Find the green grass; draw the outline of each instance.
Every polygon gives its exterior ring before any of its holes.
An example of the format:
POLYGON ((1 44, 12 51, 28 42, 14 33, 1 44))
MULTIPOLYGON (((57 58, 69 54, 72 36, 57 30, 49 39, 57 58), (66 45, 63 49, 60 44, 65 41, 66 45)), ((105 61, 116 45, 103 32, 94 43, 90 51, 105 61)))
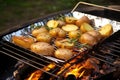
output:
POLYGON ((59 11, 68 9, 72 9, 79 1, 83 1, 87 2, 101 5, 111 4, 113 3, 108 0, 0 0, 0 31, 4 30, 8 28, 10 28, 16 25, 24 23, 32 19, 37 18, 41 16, 45 15, 59 11))

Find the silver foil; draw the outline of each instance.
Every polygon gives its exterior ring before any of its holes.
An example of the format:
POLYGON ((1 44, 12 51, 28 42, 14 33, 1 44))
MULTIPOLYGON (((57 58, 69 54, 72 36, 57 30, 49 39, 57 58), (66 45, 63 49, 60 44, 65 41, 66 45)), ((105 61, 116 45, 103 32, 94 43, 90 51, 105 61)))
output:
MULTIPOLYGON (((23 28, 13 32, 4 36, 3 37, 2 39, 11 43, 12 43, 12 36, 16 35, 17 36, 22 36, 20 35, 27 36, 31 36, 31 31, 38 26, 44 26, 47 22, 48 20, 55 19, 61 16, 72 16, 78 19, 85 15, 86 17, 87 15, 89 19, 93 20, 94 26, 94 27, 96 30, 100 28, 100 27, 106 25, 104 24, 110 23, 113 27, 113 33, 118 31, 119 29, 120 31, 120 22, 113 20, 112 20, 105 18, 92 15, 83 13, 77 11, 73 11, 75 12, 64 14, 59 14, 58 16, 50 17, 46 19, 44 19, 40 21, 36 22, 32 24, 30 24, 27 26, 23 28)), ((57 62, 57 61, 60 62, 65 62, 62 60, 56 59, 52 57, 47 56, 47 58, 57 62)))
MULTIPOLYGON (((90 19, 95 20, 93 21, 94 23, 94 27, 95 29, 99 29, 100 27, 106 25, 104 24, 110 23, 113 27, 113 33, 118 31, 119 29, 120 31, 120 22, 113 20, 112 20, 105 18, 100 17, 88 14, 83 13, 76 11, 75 11, 72 13, 62 14, 62 16, 72 16, 78 19, 85 15, 86 16, 90 19)), ((11 33, 4 36, 3 35, 3 39, 9 42, 13 41, 12 40, 12 37, 13 35, 20 36, 20 35, 29 36, 31 35, 31 31, 38 26, 44 26, 48 20, 53 19, 57 19, 55 18, 61 16, 61 14, 55 17, 53 17, 46 19, 45 19, 41 21, 36 22, 33 24, 31 24, 27 26, 26 27, 19 30, 11 33)))

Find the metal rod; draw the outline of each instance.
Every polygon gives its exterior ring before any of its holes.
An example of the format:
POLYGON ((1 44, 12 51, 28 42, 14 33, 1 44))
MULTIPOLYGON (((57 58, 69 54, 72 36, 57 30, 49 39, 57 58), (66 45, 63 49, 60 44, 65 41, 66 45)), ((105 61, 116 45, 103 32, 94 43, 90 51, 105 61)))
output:
POLYGON ((117 49, 114 48, 116 46, 103 45, 105 46, 101 46, 107 50, 111 51, 114 52, 112 51, 119 53, 120 53, 120 50, 117 50, 120 49, 120 47, 117 47, 117 49))
POLYGON ((1 53, 2 53, 11 57, 22 62, 31 66, 44 72, 48 74, 57 78, 59 78, 59 77, 53 74, 51 74, 51 73, 44 70, 38 67, 33 65, 33 64, 27 62, 14 56, 5 52, 1 51, 0 52, 1 53))
POLYGON ((107 9, 120 12, 120 10, 118 9, 116 9, 108 7, 97 5, 93 4, 80 1, 81 2, 78 2, 72 10, 71 13, 74 12, 79 5, 82 4, 90 6, 96 7, 104 9, 107 9))
MULTIPOLYGON (((95 55, 103 58, 108 59, 106 56, 98 54, 93 54, 95 55)), ((111 60, 115 60, 113 59, 111 58, 111 60)))
MULTIPOLYGON (((17 48, 6 44, 7 43, 1 43, 4 45, 16 50, 19 52, 26 54, 36 59, 41 60, 47 63, 51 63, 49 61, 45 60, 33 55, 21 50, 17 48)), ((57 64, 56 65, 56 66, 61 67, 63 67, 57 64)))
MULTIPOLYGON (((14 53, 14 52, 2 47, 3 50, 7 51, 16 55, 28 61, 30 61, 43 67, 46 67, 46 65, 41 64, 33 60, 29 59, 28 58, 23 56, 19 54, 14 53)), ((49 67, 49 69, 50 69, 50 68, 49 67)))
POLYGON ((105 60, 99 58, 91 55, 89 54, 87 55, 90 57, 92 57, 104 62, 109 64, 113 66, 114 66, 113 63, 111 63, 105 60))
POLYGON ((110 52, 106 52, 106 51, 101 50, 99 51, 105 54, 108 54, 116 57, 120 57, 120 56, 117 55, 110 52))
POLYGON ((119 50, 112 48, 109 47, 109 50, 119 53, 120 53, 120 50, 119 50))
POLYGON ((116 46, 117 45, 108 44, 104 46, 108 46, 108 49, 110 47, 118 49, 120 49, 120 47, 116 46))
POLYGON ((120 44, 116 42, 111 42, 111 44, 115 45, 120 46, 120 44))

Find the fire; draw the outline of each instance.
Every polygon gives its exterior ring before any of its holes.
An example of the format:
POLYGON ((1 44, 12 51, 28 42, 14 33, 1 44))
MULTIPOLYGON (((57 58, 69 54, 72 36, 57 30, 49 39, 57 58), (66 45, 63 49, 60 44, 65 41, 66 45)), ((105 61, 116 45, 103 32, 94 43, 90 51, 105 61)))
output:
MULTIPOLYGON (((97 68, 97 62, 98 64, 97 60, 92 59, 94 58, 89 58, 85 61, 79 62, 78 60, 80 59, 76 58, 72 60, 71 61, 66 63, 60 68, 59 67, 59 71, 56 73, 54 73, 58 76, 61 75, 65 76, 63 77, 66 78, 70 75, 73 75, 77 78, 75 79, 79 79, 86 76, 86 75, 88 76, 92 73, 87 71, 87 70, 91 70, 93 69, 96 70, 94 68, 98 69, 97 68)), ((33 72, 27 80, 39 80, 40 76, 41 78, 44 72, 40 70, 36 70, 38 71, 33 72)), ((56 66, 56 64, 54 63, 52 63, 42 68, 43 70, 48 71, 49 71, 55 68, 56 66)), ((78 56, 76 57, 80 57, 82 56, 78 56)), ((52 80, 52 78, 49 79, 52 80)))
POLYGON ((81 56, 76 56, 75 59, 71 60, 69 63, 71 64, 77 62, 79 58, 80 60, 81 56))
MULTIPOLYGON (((39 79, 42 75, 43 72, 40 70, 35 70, 37 71, 33 72, 27 80, 39 80, 39 79)), ((49 65, 44 67, 43 70, 48 71, 54 68, 55 67, 55 63, 53 63, 49 64, 49 65)))
POLYGON ((82 72, 79 76, 79 78, 82 77, 85 72, 85 70, 83 71, 82 72))
MULTIPOLYGON (((79 71, 80 70, 80 66, 81 64, 76 65, 76 64, 71 67, 70 67, 72 63, 74 63, 77 62, 78 58, 81 58, 81 56, 77 56, 75 59, 73 59, 69 62, 68 63, 64 64, 64 66, 62 68, 60 68, 59 72, 57 73, 57 75, 60 75, 65 69, 69 68, 68 72, 69 71, 68 74, 73 73, 75 74, 76 73, 77 74, 77 72, 76 72, 77 70, 79 71), (74 68, 75 70, 73 70, 73 72, 71 72, 73 68, 74 68), (74 66, 74 67, 73 66, 74 66), (72 68, 72 69, 71 68, 72 68), (71 70, 70 69, 71 69, 71 70)), ((66 76, 68 75, 66 74, 66 76)))
MULTIPOLYGON (((83 76, 85 72, 85 70, 84 70, 81 72, 80 72, 82 68, 83 70, 84 66, 81 64, 75 64, 72 66, 70 64, 71 63, 66 63, 59 71, 57 74, 58 76, 61 72, 62 74, 62 70, 63 71, 67 68, 69 68, 65 74, 64 78, 65 77, 67 77, 67 76, 72 74, 73 75, 77 78, 79 78, 83 76), (72 67, 70 67, 68 66, 71 66, 72 67)), ((27 80, 40 80, 38 79, 42 76, 43 72, 40 70, 35 70, 37 71, 33 72, 27 80)), ((48 71, 54 68, 55 68, 55 64, 53 63, 52 63, 47 66, 43 68, 43 70, 48 71)))
POLYGON ((84 67, 79 64, 74 66, 73 66, 66 72, 65 77, 67 77, 67 76, 72 74, 73 75, 77 78, 83 76, 83 75, 85 71, 80 72, 81 69, 84 68, 84 67))
POLYGON ((44 71, 49 71, 49 70, 54 68, 56 66, 54 65, 56 64, 52 63, 42 69, 46 70, 44 71))
POLYGON ((64 69, 65 69, 71 65, 68 63, 64 65, 57 74, 58 75, 64 71, 64 69))
POLYGON ((42 71, 40 70, 36 70, 38 71, 33 72, 27 80, 38 80, 40 77, 42 73, 42 71))

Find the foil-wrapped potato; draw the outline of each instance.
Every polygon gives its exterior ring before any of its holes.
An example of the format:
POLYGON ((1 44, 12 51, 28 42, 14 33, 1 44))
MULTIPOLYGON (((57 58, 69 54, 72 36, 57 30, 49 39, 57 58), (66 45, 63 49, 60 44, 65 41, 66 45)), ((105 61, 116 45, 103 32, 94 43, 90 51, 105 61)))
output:
POLYGON ((13 36, 12 38, 12 42, 19 46, 23 47, 24 48, 28 48, 29 49, 31 45, 35 42, 35 39, 31 37, 21 36, 13 36))
POLYGON ((84 23, 88 23, 88 24, 92 21, 86 16, 84 16, 82 17, 76 21, 76 25, 80 27, 82 27, 80 26, 84 23))
POLYGON ((62 48, 60 48, 56 50, 54 54, 56 56, 54 57, 60 58, 58 59, 68 60, 73 56, 73 52, 71 50, 62 48))
POLYGON ((74 31, 79 29, 78 26, 77 26, 73 24, 67 24, 64 26, 62 26, 62 29, 67 32, 74 31))
POLYGON ((89 31, 81 35, 80 39, 79 37, 79 42, 85 44, 89 44, 87 45, 93 46, 97 44, 100 40, 101 39, 101 35, 98 31, 92 30, 93 31, 89 31))
POLYGON ((107 24, 103 26, 99 29, 99 31, 103 38, 109 37, 113 32, 113 28, 111 24, 107 24))
POLYGON ((62 20, 57 20, 58 24, 58 28, 59 26, 60 28, 66 24, 66 22, 62 20))
POLYGON ((81 33, 81 31, 79 30, 74 30, 76 31, 71 31, 68 33, 68 37, 72 39, 75 39, 80 37, 81 33))
POLYGON ((99 31, 93 30, 89 31, 87 33, 96 38, 97 41, 100 41, 102 37, 102 36, 99 31))
POLYGON ((57 47, 60 48, 65 48, 70 49, 74 47, 74 43, 71 43, 69 39, 56 39, 58 40, 54 40, 56 41, 54 42, 57 47))
POLYGON ((33 30, 32 31, 32 36, 37 37, 37 35, 39 35, 41 33, 47 33, 49 31, 44 27, 40 27, 42 28, 37 28, 33 30))
POLYGON ((42 55, 46 55, 53 56, 54 52, 54 47, 48 43, 44 42, 37 42, 33 44, 32 44, 30 48, 32 49, 30 50, 38 54, 42 55))
POLYGON ((38 34, 36 38, 38 40, 36 41, 43 42, 49 42, 47 43, 51 42, 52 37, 51 36, 49 33, 42 33, 38 34))
POLYGON ((82 23, 80 29, 81 32, 84 33, 95 29, 89 24, 85 22, 86 23, 82 23))
POLYGON ((68 24, 76 24, 74 23, 78 20, 76 18, 72 17, 65 17, 65 22, 68 24))
POLYGON ((57 20, 50 20, 47 22, 47 26, 50 28, 54 28, 58 27, 59 23, 57 20))
POLYGON ((55 29, 51 29, 49 32, 49 34, 53 37, 57 37, 62 38, 66 37, 66 32, 60 28, 53 28, 55 29))

